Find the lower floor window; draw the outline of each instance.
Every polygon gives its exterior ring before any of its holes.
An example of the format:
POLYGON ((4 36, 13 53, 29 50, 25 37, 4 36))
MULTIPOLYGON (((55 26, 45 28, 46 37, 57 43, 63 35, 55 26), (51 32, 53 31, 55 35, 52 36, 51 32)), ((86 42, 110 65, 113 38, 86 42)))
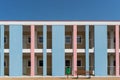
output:
POLYGON ((65 63, 66 66, 70 66, 70 60, 66 60, 65 63))
POLYGON ((77 66, 82 66, 81 61, 82 60, 77 60, 77 66))
POLYGON ((31 66, 31 62, 32 61, 28 60, 28 64, 27 64, 29 68, 31 66))
POLYGON ((7 61, 4 61, 4 67, 7 67, 7 61))
POLYGON ((116 61, 114 59, 114 66, 116 66, 116 61))
POLYGON ((39 60, 39 67, 43 67, 43 60, 39 60))

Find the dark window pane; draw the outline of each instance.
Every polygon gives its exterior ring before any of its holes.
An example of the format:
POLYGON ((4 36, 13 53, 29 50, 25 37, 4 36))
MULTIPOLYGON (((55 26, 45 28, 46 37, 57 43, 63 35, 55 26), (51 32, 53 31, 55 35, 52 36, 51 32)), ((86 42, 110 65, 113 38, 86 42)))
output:
POLYGON ((43 43, 43 37, 41 35, 38 39, 39 43, 43 43))
POLYGON ((5 36, 4 38, 4 43, 6 43, 7 42, 7 38, 5 36))
POLYGON ((116 61, 114 59, 114 66, 116 66, 116 61))
POLYGON ((28 62, 28 67, 32 66, 31 65, 30 59, 28 62))
POLYGON ((32 38, 28 37, 28 43, 31 43, 31 39, 32 38))
POLYGON ((43 66, 43 60, 39 60, 39 66, 43 66))
POLYGON ((7 66, 5 60, 4 63, 4 67, 6 67, 7 66))
POLYGON ((65 63, 66 66, 70 66, 70 60, 66 60, 65 63))
POLYGON ((77 66, 81 66, 81 60, 77 60, 77 66))
POLYGON ((70 36, 66 36, 65 39, 65 40, 66 43, 70 43, 71 41, 71 37, 70 36))
POLYGON ((81 36, 78 36, 77 39, 77 43, 81 43, 81 36))

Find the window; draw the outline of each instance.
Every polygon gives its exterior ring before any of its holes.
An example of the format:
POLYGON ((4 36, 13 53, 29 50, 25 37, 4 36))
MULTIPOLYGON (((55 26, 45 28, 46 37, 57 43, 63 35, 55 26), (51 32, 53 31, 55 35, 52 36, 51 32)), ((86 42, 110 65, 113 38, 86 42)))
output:
POLYGON ((77 36, 77 42, 78 44, 82 43, 82 41, 81 36, 77 36))
POLYGON ((114 59, 114 66, 116 66, 116 61, 114 59))
POLYGON ((38 62, 39 67, 43 67, 43 60, 39 60, 39 64, 38 62))
POLYGON ((65 63, 66 66, 70 66, 70 60, 66 60, 65 63))
POLYGON ((28 36, 27 41, 30 45, 31 42, 31 40, 30 36, 28 36))
POLYGON ((77 66, 82 66, 81 60, 77 60, 77 66))
POLYGON ((4 67, 7 67, 7 60, 5 60, 4 63, 4 67))
POLYGON ((114 44, 116 41, 115 36, 114 38, 114 44))
POLYGON ((7 44, 7 36, 4 36, 4 43, 7 44))
POLYGON ((65 38, 65 42, 66 44, 70 44, 71 42, 71 37, 70 36, 66 36, 65 38))
POLYGON ((43 43, 43 36, 39 36, 38 38, 38 42, 41 43, 43 43))
POLYGON ((30 67, 31 65, 31 61, 29 59, 28 62, 27 66, 30 67))

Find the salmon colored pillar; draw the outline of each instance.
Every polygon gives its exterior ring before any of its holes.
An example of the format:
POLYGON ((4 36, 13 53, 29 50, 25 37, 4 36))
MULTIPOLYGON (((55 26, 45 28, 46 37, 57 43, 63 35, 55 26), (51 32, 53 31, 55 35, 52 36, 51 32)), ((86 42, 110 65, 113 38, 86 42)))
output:
POLYGON ((77 76, 76 71, 77 73, 77 25, 74 25, 73 28, 73 67, 72 72, 73 76, 77 76))
POLYGON ((119 25, 116 25, 115 28, 115 43, 116 49, 115 47, 116 59, 116 76, 119 76, 119 25))
POLYGON ((33 76, 35 75, 35 56, 34 52, 35 44, 34 45, 35 41, 35 26, 33 25, 31 25, 31 71, 30 75, 33 76))

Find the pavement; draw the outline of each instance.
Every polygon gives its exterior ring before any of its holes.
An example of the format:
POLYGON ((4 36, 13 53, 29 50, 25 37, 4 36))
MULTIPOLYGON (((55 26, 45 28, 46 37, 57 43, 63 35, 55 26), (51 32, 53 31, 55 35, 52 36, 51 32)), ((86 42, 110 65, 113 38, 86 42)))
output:
POLYGON ((78 77, 80 78, 74 77, 67 77, 69 78, 65 77, 29 77, 31 76, 27 77, 23 76, 24 77, 0 77, 0 80, 120 80, 120 77, 89 77, 91 78, 87 77, 78 77))

